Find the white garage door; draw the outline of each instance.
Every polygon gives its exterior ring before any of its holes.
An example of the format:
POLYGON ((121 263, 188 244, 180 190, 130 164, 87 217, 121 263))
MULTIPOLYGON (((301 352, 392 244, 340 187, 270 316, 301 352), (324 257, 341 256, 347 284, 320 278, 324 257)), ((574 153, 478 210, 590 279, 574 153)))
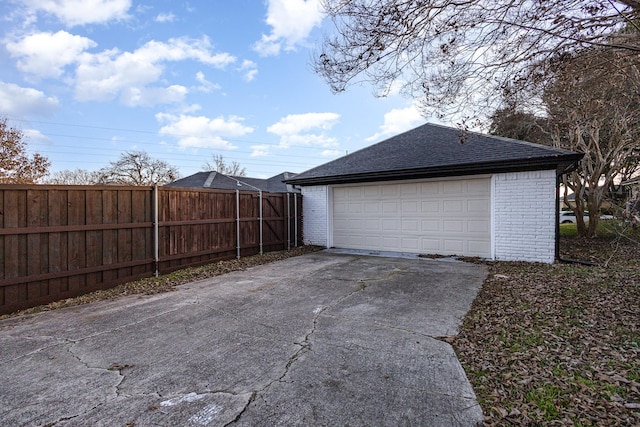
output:
POLYGON ((346 248, 451 255, 490 257, 490 178, 477 179, 382 184, 376 185, 358 185, 333 188, 333 247, 346 248))

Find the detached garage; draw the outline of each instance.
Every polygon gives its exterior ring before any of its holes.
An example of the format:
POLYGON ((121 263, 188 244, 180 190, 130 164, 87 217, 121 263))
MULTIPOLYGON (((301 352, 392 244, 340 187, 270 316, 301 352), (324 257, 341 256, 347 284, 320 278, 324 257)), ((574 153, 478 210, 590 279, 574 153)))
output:
POLYGON ((338 248, 448 255, 473 256, 491 259, 554 262, 555 256, 557 201, 556 192, 558 176, 572 168, 583 154, 526 142, 462 131, 433 124, 427 124, 302 173, 286 182, 301 186, 304 199, 304 234, 306 243, 338 248))

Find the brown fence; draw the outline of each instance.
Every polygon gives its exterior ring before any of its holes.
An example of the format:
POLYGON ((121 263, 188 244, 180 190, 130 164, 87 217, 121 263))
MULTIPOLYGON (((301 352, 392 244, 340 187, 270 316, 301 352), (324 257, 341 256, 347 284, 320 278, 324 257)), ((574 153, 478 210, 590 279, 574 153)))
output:
POLYGON ((214 261, 290 248, 302 244, 302 198, 300 194, 283 194, 160 187, 156 189, 149 187, 0 185, 0 314, 112 287, 120 283, 214 261))

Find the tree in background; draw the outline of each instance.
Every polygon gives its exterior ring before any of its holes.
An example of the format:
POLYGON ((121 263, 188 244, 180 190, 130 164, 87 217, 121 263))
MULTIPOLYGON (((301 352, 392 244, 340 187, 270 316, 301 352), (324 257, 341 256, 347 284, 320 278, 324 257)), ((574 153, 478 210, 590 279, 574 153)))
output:
POLYGON ((629 161, 637 156, 640 149, 640 70, 636 58, 623 55, 616 51, 594 48, 571 56, 556 66, 552 79, 542 82, 543 100, 549 120, 549 132, 554 146, 584 152, 584 157, 575 171, 564 177, 564 185, 575 193, 575 206, 570 206, 576 214, 579 234, 589 236, 595 236, 602 203, 613 185, 615 179, 634 174, 634 163, 629 161), (591 213, 588 226, 585 226, 582 214, 587 210, 591 213))
POLYGON ((50 164, 47 158, 35 153, 30 157, 27 153, 27 148, 23 132, 15 128, 9 126, 7 117, 0 117, 0 183, 36 183, 47 175, 50 164))
POLYGON ((100 183, 100 172, 96 171, 91 171, 84 169, 78 168, 74 170, 67 169, 55 172, 43 182, 47 184, 68 185, 94 185, 100 183))
POLYGON ((326 36, 314 60, 314 69, 330 86, 334 92, 344 91, 350 84, 372 83, 378 95, 384 96, 401 86, 402 92, 422 101, 426 113, 438 113, 443 116, 462 113, 475 117, 496 107, 502 90, 522 80, 529 80, 551 56, 574 52, 588 47, 601 46, 636 58, 640 50, 640 0, 576 0, 556 1, 500 0, 321 0, 335 27, 335 34, 326 36))
POLYGON ((140 151, 124 152, 118 160, 110 163, 110 165, 99 170, 99 183, 104 184, 127 185, 144 186, 163 185, 173 181, 180 177, 178 170, 164 161, 151 158, 146 152, 140 151))
POLYGON ((601 207, 616 181, 627 179, 639 171, 640 149, 640 69, 636 58, 622 54, 618 51, 598 47, 552 58, 554 62, 546 67, 546 72, 531 81, 531 87, 540 93, 545 116, 538 116, 526 111, 527 103, 508 99, 506 107, 497 111, 492 115, 491 132, 498 135, 521 139, 585 153, 577 169, 563 177, 565 192, 565 205, 575 212, 579 235, 595 236, 601 207), (575 204, 569 204, 566 199, 568 189, 575 193, 575 204), (586 210, 591 213, 588 225, 584 222, 583 215, 586 210))
POLYGON ((241 166, 238 162, 234 161, 229 164, 227 163, 222 155, 217 154, 212 156, 212 160, 210 162, 206 162, 203 166, 203 171, 215 171, 227 175, 239 177, 243 177, 246 176, 246 168, 241 166))

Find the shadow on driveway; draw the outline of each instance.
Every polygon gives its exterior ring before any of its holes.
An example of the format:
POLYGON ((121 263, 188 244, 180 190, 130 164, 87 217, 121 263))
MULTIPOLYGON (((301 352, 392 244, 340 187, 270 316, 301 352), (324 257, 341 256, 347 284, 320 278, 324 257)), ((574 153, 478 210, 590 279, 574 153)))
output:
POLYGON ((110 426, 339 425, 474 426, 482 422, 482 412, 451 346, 435 338, 454 335, 486 275, 484 266, 435 260, 370 257, 320 252, 289 259, 181 286, 177 292, 141 297, 135 296, 0 321, 0 425, 110 426))

